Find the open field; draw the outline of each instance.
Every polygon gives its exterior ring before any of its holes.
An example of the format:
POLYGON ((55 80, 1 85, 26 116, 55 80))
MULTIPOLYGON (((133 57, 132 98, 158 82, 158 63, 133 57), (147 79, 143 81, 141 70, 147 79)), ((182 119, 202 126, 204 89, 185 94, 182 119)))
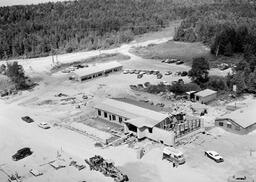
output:
POLYGON ((162 44, 154 45, 150 45, 146 47, 137 47, 132 50, 135 54, 148 59, 160 59, 175 58, 179 58, 185 60, 186 65, 191 65, 191 62, 193 58, 202 56, 205 57, 211 57, 210 53, 208 48, 201 43, 189 43, 183 42, 169 41, 167 42, 162 44))
MULTIPOLYGON (((110 136, 109 130, 112 126, 97 123, 94 106, 99 103, 105 98, 122 98, 126 97, 138 100, 149 99, 155 103, 162 102, 170 109, 179 105, 181 109, 188 109, 192 102, 175 102, 164 99, 157 95, 146 94, 132 91, 129 87, 130 84, 143 84, 144 82, 157 83, 164 81, 170 82, 182 78, 174 75, 168 76, 164 75, 162 79, 157 79, 155 75, 144 75, 142 79, 137 79, 137 74, 125 74, 118 72, 101 77, 85 82, 77 82, 68 80, 68 75, 59 71, 52 73, 50 69, 54 66, 50 57, 16 60, 23 65, 27 75, 38 80, 39 85, 32 90, 24 91, 17 95, 4 98, 0 100, 0 147, 1 151, 0 160, 0 168, 10 173, 17 171, 23 178, 23 182, 80 182, 84 180, 90 182, 106 182, 114 180, 98 172, 90 171, 88 166, 80 171, 68 165, 71 160, 75 160, 85 165, 84 160, 97 154, 113 161, 129 177, 131 182, 161 182, 178 181, 185 182, 189 181, 204 182, 225 182, 228 176, 243 170, 256 178, 256 155, 254 151, 251 156, 248 150, 256 148, 256 132, 243 136, 231 134, 217 128, 207 130, 208 134, 200 134, 179 145, 178 148, 184 152, 187 162, 177 168, 173 168, 171 163, 162 160, 162 146, 158 144, 148 151, 142 159, 137 159, 137 147, 132 148, 127 145, 122 145, 115 147, 100 148, 95 146, 96 141, 94 138, 60 126, 78 127, 82 130, 87 130, 87 134, 110 136), (17 162, 11 160, 11 156, 21 147, 30 147, 34 153, 30 156, 17 162), (224 157, 225 163, 218 163, 204 157, 203 150, 216 150, 224 157), (56 159, 59 155, 63 158, 67 166, 57 171, 46 163, 56 159), (36 178, 28 173, 31 168, 39 169, 45 174, 36 178), (48 122, 52 127, 48 130, 43 130, 36 125, 40 122, 48 122), (26 115, 31 116, 36 122, 28 124, 22 121, 21 117, 26 115), (100 131, 96 132, 95 127, 100 131)), ((100 55, 102 53, 110 54, 119 53, 130 57, 130 59, 121 60, 117 59, 123 65, 124 69, 159 70, 162 74, 166 71, 187 71, 191 67, 184 65, 166 64, 154 59, 145 59, 130 52, 131 47, 142 46, 167 42, 171 37, 170 37, 131 43, 111 50, 93 51, 58 55, 58 63, 63 64, 70 64, 74 62, 100 55)), ((207 128, 213 128, 214 119, 225 112, 225 103, 215 106, 207 106, 208 114, 203 117, 207 128)), ((0 181, 6 182, 7 178, 0 170, 0 181)), ((152 141, 142 141, 136 145, 142 145, 146 143, 152 144, 152 141)), ((182 77, 185 82, 189 82, 189 77, 182 77)), ((174 51, 184 46, 179 45, 174 51)))

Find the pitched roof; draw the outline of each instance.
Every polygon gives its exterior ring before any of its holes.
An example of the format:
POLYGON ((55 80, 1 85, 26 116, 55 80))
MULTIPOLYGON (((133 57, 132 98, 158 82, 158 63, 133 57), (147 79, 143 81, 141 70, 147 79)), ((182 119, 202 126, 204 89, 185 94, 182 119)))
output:
POLYGON ((93 66, 91 66, 83 68, 78 69, 73 72, 75 74, 79 76, 85 76, 93 74, 102 72, 112 69, 122 67, 122 65, 116 61, 111 61, 113 62, 104 63, 100 63, 93 66))
POLYGON ((144 127, 144 126, 149 127, 151 128, 155 126, 155 122, 147 118, 139 117, 140 118, 136 118, 130 119, 126 121, 123 122, 128 123, 133 125, 139 128, 144 127))
POLYGON ((121 116, 125 117, 129 119, 134 119, 130 122, 137 123, 137 125, 154 126, 163 120, 168 117, 168 114, 165 114, 148 109, 144 108, 131 104, 123 102, 113 99, 107 99, 98 105, 94 107, 101 110, 102 110, 121 116), (141 122, 145 124, 138 124, 138 122, 141 122), (140 119, 139 121, 138 119, 139 117, 140 119), (145 119, 142 119, 140 118, 144 118, 145 119), (137 118, 136 121, 135 118, 136 118, 137 118))
POLYGON ((194 94, 201 97, 205 97, 216 93, 218 92, 210 89, 206 89, 204 90, 203 90, 199 92, 198 92, 194 94))
POLYGON ((256 124, 256 102, 255 102, 247 107, 239 109, 228 114, 226 114, 219 118, 216 119, 230 119, 234 121, 236 123, 244 128, 246 128, 254 124, 256 124))

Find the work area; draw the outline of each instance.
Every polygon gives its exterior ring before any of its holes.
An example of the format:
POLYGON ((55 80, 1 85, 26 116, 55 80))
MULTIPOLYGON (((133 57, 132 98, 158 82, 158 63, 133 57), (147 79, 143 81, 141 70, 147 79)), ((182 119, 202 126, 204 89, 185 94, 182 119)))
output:
MULTIPOLYGON (((129 50, 138 45, 160 44, 170 39, 157 39, 146 42, 126 44, 117 48, 106 50, 92 50, 87 52, 58 55, 58 61, 62 64, 66 64, 65 69, 61 67, 53 72, 52 67, 52 57, 38 58, 19 60, 19 64, 23 65, 26 74, 39 83, 34 89, 21 91, 14 95, 8 95, 0 98, 0 146, 1 150, 0 161, 0 182, 10 179, 19 180, 23 182, 72 182, 111 182, 115 181, 148 182, 190 181, 205 182, 223 182, 242 171, 247 171, 246 176, 254 177, 256 157, 255 149, 254 111, 255 105, 248 103, 256 100, 250 95, 245 95, 244 98, 232 97, 228 95, 221 97, 221 92, 210 87, 199 88, 193 83, 188 75, 191 67, 186 64, 166 63, 161 60, 173 61, 175 57, 150 59, 144 58, 134 54, 129 50), (130 57, 124 60, 110 57, 115 52, 119 52, 130 57), (102 54, 108 54, 108 60, 101 60, 102 54), (100 55, 89 62, 84 61, 96 55, 100 55), (230 105, 235 105, 232 111, 228 109, 230 105), (137 75, 143 75, 140 79, 137 75)), ((216 70, 210 69, 210 74, 219 74, 216 70)), ((225 69, 221 74, 226 74, 225 69)))

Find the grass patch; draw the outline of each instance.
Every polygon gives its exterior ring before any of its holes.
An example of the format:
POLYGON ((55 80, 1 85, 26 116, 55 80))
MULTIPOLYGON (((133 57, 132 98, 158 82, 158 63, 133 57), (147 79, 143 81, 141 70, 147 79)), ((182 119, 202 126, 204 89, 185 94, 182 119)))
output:
POLYGON ((225 63, 230 65, 239 63, 242 59, 243 61, 243 55, 241 54, 236 54, 230 57, 224 56, 218 56, 216 59, 216 57, 212 59, 209 59, 210 67, 213 68, 217 68, 218 65, 222 63, 225 63))
POLYGON ((213 56, 210 54, 210 50, 205 47, 202 43, 189 43, 172 41, 168 41, 168 42, 162 44, 154 45, 150 45, 146 47, 141 47, 135 48, 131 51, 135 54, 147 59, 161 59, 174 58, 178 58, 184 60, 187 65, 191 65, 193 58, 198 57, 205 57, 211 60, 213 56))

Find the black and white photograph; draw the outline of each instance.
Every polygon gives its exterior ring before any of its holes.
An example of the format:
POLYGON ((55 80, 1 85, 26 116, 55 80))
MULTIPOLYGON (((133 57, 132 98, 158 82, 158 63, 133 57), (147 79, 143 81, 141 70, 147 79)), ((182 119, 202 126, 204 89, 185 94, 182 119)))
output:
POLYGON ((256 182, 256 0, 0 0, 0 182, 256 182))

